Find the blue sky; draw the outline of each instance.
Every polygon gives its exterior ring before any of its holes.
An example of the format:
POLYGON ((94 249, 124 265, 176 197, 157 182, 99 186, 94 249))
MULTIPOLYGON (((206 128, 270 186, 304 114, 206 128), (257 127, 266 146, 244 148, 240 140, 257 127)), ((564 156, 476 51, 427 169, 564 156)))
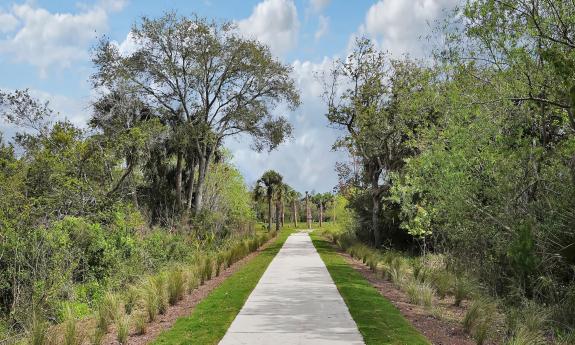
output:
MULTIPOLYGON (((53 108, 63 117, 83 127, 90 115, 90 102, 94 99, 88 80, 93 71, 90 59, 90 50, 99 36, 106 35, 123 47, 131 42, 127 39, 132 23, 142 16, 157 17, 167 10, 175 10, 183 15, 195 13, 205 17, 235 21, 243 35, 257 38, 268 44, 281 60, 293 66, 293 76, 302 94, 303 105, 294 112, 279 113, 288 117, 294 126, 294 138, 272 153, 254 153, 244 137, 226 143, 234 155, 234 162, 243 173, 248 183, 252 183, 266 169, 275 169, 284 175, 286 181, 299 190, 329 191, 338 183, 333 164, 346 158, 344 153, 331 151, 331 145, 339 133, 328 127, 324 116, 325 108, 319 97, 321 89, 313 75, 326 69, 334 58, 345 56, 354 37, 364 35, 373 38, 379 47, 396 56, 406 53, 422 58, 429 53, 429 40, 423 37, 430 32, 430 25, 445 16, 445 11, 452 8, 459 0, 381 0, 377 1, 323 0, 174 0, 154 1, 118 0, 72 1, 40 0, 32 1, 0 0, 0 89, 9 90, 28 88, 39 98, 49 100, 53 108)), ((16 131, 0 121, 0 128, 8 138, 16 131)))

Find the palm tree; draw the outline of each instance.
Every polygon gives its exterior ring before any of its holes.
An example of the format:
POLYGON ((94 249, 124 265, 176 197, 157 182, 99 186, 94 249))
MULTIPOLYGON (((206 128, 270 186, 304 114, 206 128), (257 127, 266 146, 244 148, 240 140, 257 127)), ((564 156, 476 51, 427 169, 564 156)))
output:
POLYGON ((294 223, 294 227, 297 228, 297 204, 300 198, 301 198, 301 194, 292 188, 288 186, 288 189, 286 195, 286 201, 291 204, 292 208, 292 220, 294 223))
MULTIPOLYGON (((282 184, 283 177, 275 171, 269 170, 264 173, 261 178, 257 181, 257 185, 261 186, 262 189, 265 189, 265 194, 267 199, 268 205, 268 230, 271 230, 272 224, 272 200, 274 193, 275 189, 282 184)), ((276 224, 277 224, 279 216, 276 209, 276 224)), ((277 230, 279 227, 279 225, 275 225, 277 230)))
POLYGON ((311 201, 318 207, 319 211, 319 225, 321 228, 323 221, 323 215, 324 207, 333 200, 333 197, 331 193, 319 193, 314 195, 313 195, 311 201))

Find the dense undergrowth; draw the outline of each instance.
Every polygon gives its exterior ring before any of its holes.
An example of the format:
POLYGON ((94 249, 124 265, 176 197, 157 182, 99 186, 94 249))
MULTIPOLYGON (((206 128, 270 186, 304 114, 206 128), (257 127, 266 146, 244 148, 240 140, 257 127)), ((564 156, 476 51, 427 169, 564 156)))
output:
POLYGON ((26 330, 26 338, 14 337, 13 342, 43 345, 64 344, 80 344, 84 342, 99 344, 110 329, 114 329, 118 342, 125 344, 130 333, 142 334, 146 332, 146 324, 155 320, 159 314, 165 313, 168 307, 177 303, 186 295, 208 280, 219 275, 222 271, 258 248, 270 239, 274 232, 260 232, 254 235, 238 236, 211 243, 194 241, 181 235, 170 235, 163 231, 157 231, 136 240, 133 246, 139 249, 120 263, 112 266, 117 272, 111 273, 107 276, 108 284, 104 281, 93 280, 89 283, 70 285, 70 295, 49 299, 50 304, 41 309, 37 304, 26 330))
POLYGON ((554 317, 553 310, 557 308, 565 308, 568 313, 574 305, 551 306, 538 304, 533 301, 525 300, 521 306, 510 306, 504 298, 491 295, 472 270, 457 268, 449 265, 449 257, 444 254, 413 255, 394 250, 379 250, 360 242, 351 231, 345 229, 339 224, 330 223, 322 229, 321 233, 333 243, 356 259, 361 261, 377 274, 388 280, 405 293, 413 304, 420 305, 427 309, 431 315, 438 318, 447 317, 438 305, 437 300, 449 298, 455 306, 464 306, 466 316, 460 321, 463 327, 478 344, 492 343, 513 345, 524 344, 554 344, 563 345, 572 344, 575 340, 575 333, 565 331, 554 317))

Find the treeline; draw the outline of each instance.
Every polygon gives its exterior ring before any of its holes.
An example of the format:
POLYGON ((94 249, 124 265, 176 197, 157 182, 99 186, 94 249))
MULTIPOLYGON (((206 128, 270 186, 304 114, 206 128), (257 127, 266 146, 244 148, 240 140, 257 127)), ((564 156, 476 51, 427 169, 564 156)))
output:
POLYGON ((253 198, 255 203, 256 217, 261 221, 267 223, 268 229, 272 229, 272 224, 275 224, 275 229, 279 230, 286 222, 293 223, 294 227, 297 227, 299 223, 306 223, 308 219, 308 211, 309 209, 310 222, 317 222, 320 227, 323 221, 331 221, 335 216, 336 199, 332 193, 318 193, 314 192, 302 194, 283 181, 283 176, 274 170, 268 170, 257 180, 252 192, 253 198), (331 212, 327 209, 333 208, 331 212))
POLYGON ((131 28, 135 46, 132 52, 120 52, 115 44, 104 37, 93 50, 94 74, 91 79, 97 99, 93 105, 88 129, 78 128, 67 121, 59 121, 47 103, 39 102, 26 90, 0 93, 0 115, 4 121, 19 129, 14 138, 0 138, 0 339, 27 332, 32 338, 47 325, 90 315, 102 305, 104 296, 181 263, 185 272, 207 260, 211 269, 219 271, 223 262, 218 258, 238 246, 240 253, 249 252, 262 243, 263 237, 248 241, 249 251, 241 238, 254 236, 256 219, 252 196, 239 172, 230 162, 230 155, 223 146, 224 138, 237 135, 252 137, 255 150, 272 150, 290 134, 291 126, 284 118, 270 114, 279 103, 294 109, 299 103, 299 95, 290 76, 290 67, 279 62, 266 46, 256 41, 242 38, 231 23, 217 22, 194 16, 190 18, 168 13, 157 19, 143 18, 131 28))
POLYGON ((348 151, 353 160, 336 165, 340 179, 339 192, 347 198, 357 217, 356 237, 378 248, 399 249, 421 254, 432 252, 446 254, 449 269, 472 277, 483 292, 499 299, 508 315, 513 311, 518 315, 534 305, 543 321, 532 327, 509 326, 507 339, 522 337, 545 342, 575 327, 575 49, 575 6, 570 1, 505 1, 479 0, 463 3, 448 23, 441 23, 438 33, 445 41, 431 59, 420 61, 408 58, 394 58, 378 50, 369 39, 358 39, 350 56, 334 63, 331 70, 322 77, 328 120, 344 133, 334 146, 348 151))

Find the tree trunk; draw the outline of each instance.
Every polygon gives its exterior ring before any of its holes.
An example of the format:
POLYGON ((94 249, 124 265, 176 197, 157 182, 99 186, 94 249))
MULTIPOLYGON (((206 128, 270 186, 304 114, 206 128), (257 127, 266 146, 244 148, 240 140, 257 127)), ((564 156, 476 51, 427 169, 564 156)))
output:
POLYGON ((337 222, 336 221, 336 200, 334 197, 333 206, 333 223, 337 222))
POLYGON ((320 202, 319 211, 319 227, 322 227, 323 219, 323 206, 320 202))
POLYGON ((307 191, 306 194, 306 217, 307 225, 308 229, 311 229, 311 220, 312 222, 311 210, 309 206, 309 197, 307 191))
POLYGON ((268 196, 268 231, 271 231, 272 227, 272 200, 271 196, 268 196))
POLYGON ((189 169, 188 192, 187 190, 187 200, 186 209, 188 213, 191 210, 193 201, 194 185, 194 179, 196 164, 195 160, 194 160, 191 165, 189 169))
POLYGON ((293 204, 293 215, 294 227, 297 228, 297 209, 296 202, 294 199, 293 204))
POLYGON ((285 219, 284 205, 284 201, 282 199, 281 204, 281 225, 282 229, 284 227, 285 219))
POLYGON ((203 187, 208 169, 209 165, 210 157, 211 156, 209 152, 199 157, 198 172, 198 177, 195 189, 196 193, 196 196, 194 200, 194 208, 196 215, 202 209, 203 203, 203 187))
POLYGON ((275 214, 275 225, 276 231, 279 231, 280 229, 280 210, 281 204, 280 206, 279 201, 276 201, 275 214))
POLYGON ((132 174, 131 181, 131 194, 133 203, 136 209, 139 209, 139 205, 137 193, 136 182, 134 177, 132 174))
POLYGON ((381 244, 381 235, 379 227, 379 222, 380 204, 379 197, 377 193, 373 193, 372 198, 372 222, 373 234, 374 246, 378 249, 381 244))
POLYGON ((183 161, 183 153, 179 150, 177 155, 176 176, 176 198, 177 206, 178 210, 181 210, 182 206, 182 183, 183 161))

